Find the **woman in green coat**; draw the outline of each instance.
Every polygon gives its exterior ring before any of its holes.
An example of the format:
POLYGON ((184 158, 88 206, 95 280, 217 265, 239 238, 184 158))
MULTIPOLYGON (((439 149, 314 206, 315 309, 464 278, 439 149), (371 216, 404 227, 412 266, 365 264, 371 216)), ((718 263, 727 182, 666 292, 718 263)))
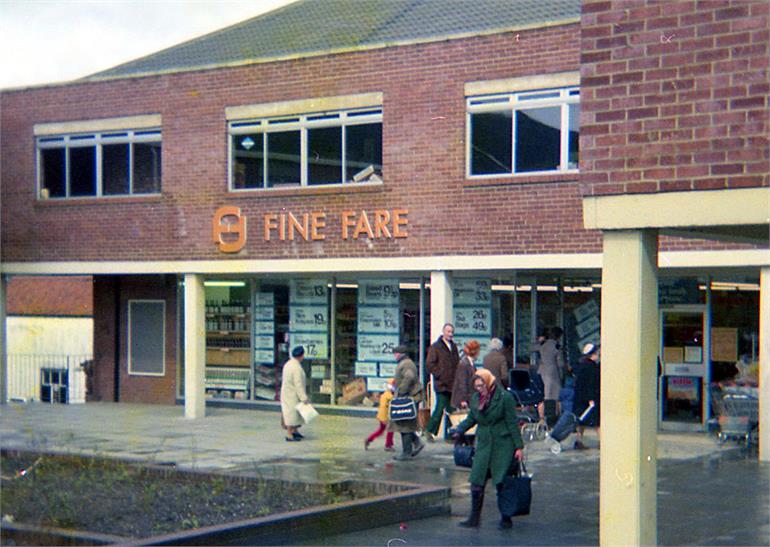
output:
MULTIPOLYGON (((522 454, 523 443, 520 434, 514 399, 509 393, 497 386, 496 377, 486 369, 477 370, 472 382, 474 393, 471 400, 469 416, 452 432, 456 439, 477 423, 476 445, 470 477, 472 501, 471 513, 468 519, 459 524, 465 527, 478 527, 487 479, 491 478, 496 486, 499 497, 504 478, 517 470, 522 454)), ((501 517, 499 528, 504 529, 513 526, 510 517, 501 517)))

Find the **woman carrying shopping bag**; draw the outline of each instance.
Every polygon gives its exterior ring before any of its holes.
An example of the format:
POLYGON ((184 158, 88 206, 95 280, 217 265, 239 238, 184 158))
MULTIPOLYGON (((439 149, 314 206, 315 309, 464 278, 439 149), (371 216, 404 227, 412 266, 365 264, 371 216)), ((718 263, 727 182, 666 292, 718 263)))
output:
MULTIPOLYGON (((491 478, 500 496, 505 477, 518 469, 518 463, 522 458, 522 449, 524 445, 520 435, 514 401, 511 395, 503 389, 498 389, 495 376, 485 369, 478 369, 472 383, 474 393, 471 399, 469 416, 456 428, 451 431, 454 438, 458 439, 474 425, 478 425, 476 433, 476 444, 470 476, 471 490, 471 515, 459 525, 465 527, 479 527, 486 483, 491 478)), ((503 529, 511 528, 512 522, 509 516, 502 515, 498 528, 503 529)))

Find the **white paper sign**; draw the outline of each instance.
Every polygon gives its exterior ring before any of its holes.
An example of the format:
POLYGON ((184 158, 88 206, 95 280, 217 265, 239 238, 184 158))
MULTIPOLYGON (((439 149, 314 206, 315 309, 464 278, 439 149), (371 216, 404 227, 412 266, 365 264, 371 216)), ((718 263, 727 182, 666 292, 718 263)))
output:
POLYGON ((384 378, 372 377, 367 377, 367 391, 374 392, 381 392, 385 391, 387 385, 388 379, 384 378))
POLYGON ((365 362, 355 362, 355 376, 377 376, 378 367, 377 363, 365 362))
POLYGON ((274 296, 272 292, 255 292, 255 302, 256 306, 263 306, 272 308, 274 305, 274 296))
POLYGON ((358 333, 386 333, 399 335, 399 308, 371 307, 358 306, 358 333))
POLYGON ((260 321, 274 321, 274 311, 273 307, 263 306, 256 306, 254 310, 254 316, 255 320, 260 321))
POLYGON ((397 336, 376 334, 359 334, 357 337, 358 361, 369 361, 380 362, 393 361, 393 348, 398 345, 398 340, 397 336))
POLYGON ((379 376, 385 378, 391 378, 395 375, 395 371, 398 363, 393 362, 391 363, 380 363, 379 372, 379 376))
POLYGON ((254 350, 254 362, 260 364, 258 363, 274 364, 275 359, 274 355, 274 351, 271 349, 266 349, 258 348, 254 350))
POLYGON ((481 305, 491 305, 491 284, 489 280, 483 279, 456 278, 453 282, 453 304, 456 306, 481 305))
POLYGON ((255 335, 263 335, 267 334, 272 335, 274 332, 274 323, 271 321, 254 321, 254 331, 255 335))
POLYGON ((585 337, 592 333, 600 330, 601 324, 599 318, 595 316, 592 316, 587 319, 576 326, 576 330, 579 337, 585 337))
POLYGON ((293 348, 302 345, 305 351, 305 359, 328 359, 328 337, 327 333, 290 333, 290 346, 293 348))
POLYGON ((328 330, 328 307, 324 304, 322 305, 294 305, 290 306, 290 313, 289 330, 293 332, 296 331, 314 331, 319 332, 328 330))
POLYGON ((487 337, 491 336, 491 314, 489 307, 462 307, 460 308, 454 308, 454 320, 455 332, 460 335, 466 335, 483 337, 487 337))
POLYGON ((325 304, 327 301, 327 280, 323 279, 293 279, 290 283, 290 294, 291 304, 325 304))
POLYGON ((311 378, 316 379, 324 379, 326 375, 326 365, 313 365, 311 368, 311 378))
POLYGON ((577 323, 579 323, 591 316, 599 316, 599 308, 595 300, 590 300, 574 309, 573 313, 577 323))
POLYGON ((363 280, 359 282, 358 295, 358 301, 359 305, 393 305, 397 307, 399 303, 399 284, 397 280, 363 280))

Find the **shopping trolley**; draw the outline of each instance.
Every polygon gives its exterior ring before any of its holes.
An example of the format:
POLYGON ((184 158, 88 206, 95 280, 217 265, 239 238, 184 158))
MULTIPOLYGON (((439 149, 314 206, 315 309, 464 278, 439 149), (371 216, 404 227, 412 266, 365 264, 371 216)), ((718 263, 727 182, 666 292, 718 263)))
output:
POLYGON ((718 439, 721 444, 729 440, 743 442, 747 448, 754 442, 758 425, 758 398, 740 388, 722 387, 717 384, 712 384, 710 391, 713 411, 717 416, 719 427, 718 439))

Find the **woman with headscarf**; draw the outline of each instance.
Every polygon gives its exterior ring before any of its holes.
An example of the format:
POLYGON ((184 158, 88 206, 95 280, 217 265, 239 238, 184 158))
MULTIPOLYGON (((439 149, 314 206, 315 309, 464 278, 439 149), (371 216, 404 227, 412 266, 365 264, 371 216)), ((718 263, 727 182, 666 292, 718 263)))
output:
MULTIPOLYGON (((522 457, 523 444, 518 425, 514 399, 510 394, 499 386, 496 377, 485 369, 478 369, 473 377, 472 384, 474 393, 471 399, 469 416, 456 428, 452 431, 455 440, 474 425, 478 425, 476 433, 476 447, 470 477, 472 502, 470 517, 459 525, 465 527, 478 527, 484 498, 484 492, 487 481, 491 478, 495 485, 499 497, 504 478, 518 470, 518 462, 522 457)), ((502 516, 497 528, 506 529, 513 525, 510 517, 502 516)))
POLYGON ((291 357, 283 367, 282 374, 281 397, 281 405, 283 421, 286 429, 286 442, 292 442, 301 441, 304 437, 298 430, 304 422, 302 417, 296 408, 298 403, 308 403, 306 388, 306 375, 301 365, 304 355, 304 349, 301 345, 292 349, 291 357))
POLYGON ((480 352, 480 346, 479 342, 475 340, 471 340, 464 345, 464 355, 457 366, 452 390, 451 407, 457 409, 466 409, 469 405, 470 400, 472 393, 472 379, 476 371, 475 361, 480 352))

